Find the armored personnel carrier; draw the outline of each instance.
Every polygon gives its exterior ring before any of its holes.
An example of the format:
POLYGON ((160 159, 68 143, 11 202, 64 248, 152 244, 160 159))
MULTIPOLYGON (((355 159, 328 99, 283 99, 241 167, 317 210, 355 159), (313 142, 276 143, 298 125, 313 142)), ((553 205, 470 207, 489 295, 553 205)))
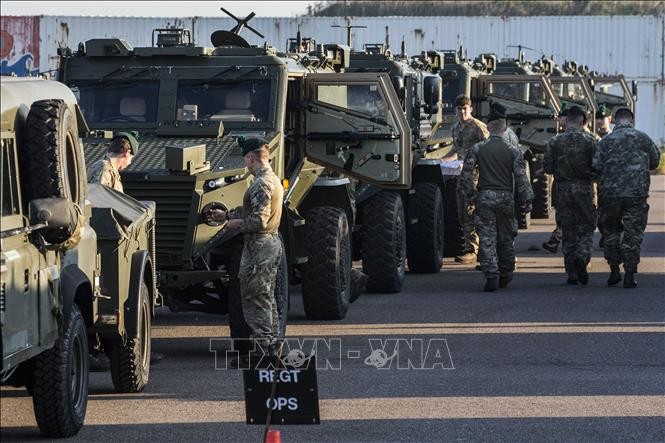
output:
MULTIPOLYGON (((60 78, 78 95, 83 113, 92 130, 136 130, 140 132, 141 153, 123 175, 125 191, 138 199, 157 201, 157 224, 156 249, 160 288, 166 305, 175 311, 193 310, 214 313, 229 313, 232 336, 241 338, 248 332, 241 315, 236 273, 239 255, 238 236, 204 216, 211 207, 229 208, 239 206, 252 178, 244 167, 237 137, 260 136, 269 140, 271 165, 286 187, 281 233, 286 249, 279 274, 276 294, 282 331, 285 325, 289 283, 301 282, 305 309, 308 318, 343 319, 349 306, 351 257, 350 222, 354 218, 348 179, 330 180, 323 186, 313 186, 325 168, 343 172, 346 176, 399 189, 408 187, 411 144, 410 130, 388 76, 382 73, 341 74, 349 59, 349 49, 338 45, 319 45, 312 55, 287 55, 268 45, 252 46, 238 34, 245 27, 254 31, 247 23, 249 15, 231 31, 217 31, 211 35, 212 46, 200 46, 191 41, 191 33, 183 29, 154 30, 152 47, 133 47, 122 39, 93 39, 79 45, 77 51, 61 50, 60 78), (382 118, 376 118, 361 109, 358 97, 369 92, 380 93, 387 107, 382 118)), ((104 139, 87 138, 86 151, 89 164, 102 156, 104 139)))

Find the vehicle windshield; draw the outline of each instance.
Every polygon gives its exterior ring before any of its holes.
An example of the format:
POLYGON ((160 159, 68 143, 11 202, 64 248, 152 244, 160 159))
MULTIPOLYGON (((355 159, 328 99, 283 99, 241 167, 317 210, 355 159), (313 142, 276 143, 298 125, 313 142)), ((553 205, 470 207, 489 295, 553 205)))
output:
POLYGON ((270 80, 248 80, 233 82, 216 82, 196 80, 179 81, 177 93, 175 118, 180 121, 201 120, 214 120, 226 122, 267 122, 269 118, 270 102, 270 80))
POLYGON ((548 101, 546 92, 541 84, 535 81, 529 82, 492 81, 489 85, 489 89, 490 93, 500 96, 530 103, 531 104, 541 106, 547 106, 548 101))
POLYGON ((140 80, 128 82, 124 81, 107 82, 89 81, 71 81, 69 85, 76 97, 87 122, 94 127, 96 123, 126 122, 155 123, 157 119, 157 113, 159 93, 159 81, 146 81, 140 80))
POLYGON ((460 88, 460 79, 453 79, 449 80, 445 79, 443 82, 443 88, 442 109, 444 114, 454 114, 455 110, 455 101, 457 96, 461 93, 460 88))
POLYGON ((587 105, 588 98, 582 85, 577 82, 570 82, 559 80, 555 78, 551 78, 552 87, 555 94, 562 100, 569 102, 573 102, 582 105, 587 105))

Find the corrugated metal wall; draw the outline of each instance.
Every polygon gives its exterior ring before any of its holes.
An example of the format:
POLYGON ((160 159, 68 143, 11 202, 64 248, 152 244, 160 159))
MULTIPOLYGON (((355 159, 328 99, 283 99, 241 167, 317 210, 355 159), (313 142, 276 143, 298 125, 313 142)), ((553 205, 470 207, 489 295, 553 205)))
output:
MULTIPOLYGON (((554 55, 555 61, 574 60, 602 73, 623 73, 628 79, 640 81, 640 91, 637 109, 637 126, 662 143, 665 141, 665 16, 598 16, 562 17, 529 17, 511 18, 489 17, 359 17, 351 19, 352 25, 366 25, 367 29, 353 29, 352 36, 355 48, 359 48, 363 43, 388 41, 393 50, 398 50, 404 37, 408 54, 415 54, 427 49, 452 49, 464 44, 470 57, 482 52, 493 52, 502 57, 515 55, 517 50, 508 46, 520 44, 535 50, 526 52, 529 59, 537 59, 541 54, 554 55)), ((59 44, 75 48, 78 43, 94 37, 117 37, 125 39, 134 46, 150 45, 152 28, 179 26, 192 29, 196 43, 210 46, 209 35, 217 29, 229 29, 235 24, 230 18, 166 18, 66 17, 46 16, 42 19, 40 33, 41 43, 40 58, 52 68, 57 66, 56 50, 59 44)), ((299 24, 303 35, 314 37, 319 43, 346 42, 346 29, 330 27, 334 24, 347 25, 346 19, 337 17, 301 17, 297 18, 254 18, 250 25, 266 35, 264 40, 245 29, 241 34, 253 44, 262 44, 266 41, 280 49, 284 49, 287 38, 295 36, 299 24)))

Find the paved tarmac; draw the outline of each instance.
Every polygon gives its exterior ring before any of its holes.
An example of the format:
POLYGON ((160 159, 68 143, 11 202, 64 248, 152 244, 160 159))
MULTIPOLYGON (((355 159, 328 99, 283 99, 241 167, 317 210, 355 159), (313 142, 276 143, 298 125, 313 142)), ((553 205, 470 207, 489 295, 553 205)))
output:
MULTIPOLYGON (((321 424, 309 426, 278 426, 283 442, 402 442, 448 441, 563 442, 665 442, 665 177, 658 176, 652 182, 650 221, 644 243, 637 290, 605 286, 608 270, 600 249, 594 249, 589 286, 566 286, 561 257, 538 249, 553 227, 551 221, 535 220, 531 228, 517 237, 518 271, 509 289, 490 294, 482 292, 483 276, 470 265, 460 265, 447 258, 441 272, 435 275, 408 275, 402 294, 365 294, 353 305, 344 321, 319 323, 305 320, 298 287, 292 287, 292 302, 287 335, 294 337, 316 337, 340 340, 339 370, 318 371, 321 424), (382 369, 366 364, 367 358, 379 347, 388 355, 399 354, 382 369), (432 369, 413 369, 419 363, 432 369)), ((215 370, 215 353, 210 351, 210 338, 227 336, 226 318, 199 314, 174 314, 160 308, 153 326, 153 350, 166 354, 164 360, 151 368, 150 383, 142 394, 115 394, 108 373, 92 373, 86 425, 72 441, 208 441, 261 442, 263 427, 246 425, 241 371, 215 370)), ((24 389, 3 387, 0 424, 2 442, 39 440, 30 398, 24 389)))

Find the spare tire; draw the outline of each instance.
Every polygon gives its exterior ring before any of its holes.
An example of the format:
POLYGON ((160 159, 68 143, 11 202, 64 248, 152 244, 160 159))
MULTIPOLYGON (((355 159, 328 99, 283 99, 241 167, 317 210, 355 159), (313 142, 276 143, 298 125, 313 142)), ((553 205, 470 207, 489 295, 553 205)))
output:
POLYGON ((79 140, 75 117, 63 100, 53 99, 36 101, 31 105, 26 124, 26 134, 24 148, 20 152, 20 156, 26 202, 33 199, 55 197, 66 198, 83 208, 87 187, 87 178, 83 153, 79 140))

